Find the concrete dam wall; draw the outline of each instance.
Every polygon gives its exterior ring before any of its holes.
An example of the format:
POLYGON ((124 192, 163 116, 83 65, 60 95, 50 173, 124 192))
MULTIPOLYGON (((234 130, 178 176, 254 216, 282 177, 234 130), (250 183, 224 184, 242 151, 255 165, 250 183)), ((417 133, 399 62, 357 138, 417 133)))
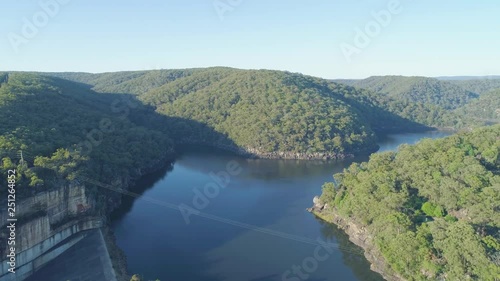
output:
MULTIPOLYGON (((116 280, 111 264, 105 261, 110 258, 99 228, 104 227, 102 218, 93 214, 95 203, 86 193, 85 186, 78 184, 71 184, 53 190, 42 192, 22 200, 18 198, 16 205, 16 213, 15 258, 15 273, 9 272, 10 265, 7 256, 9 252, 7 227, 10 223, 7 208, 0 209, 0 224, 3 230, 0 234, 0 281, 15 280, 26 280, 31 276, 58 258, 63 256, 67 252, 78 247, 100 249, 99 255, 106 255, 101 262, 102 268, 95 268, 96 274, 92 279, 78 279, 82 280, 116 280), (96 276, 100 276, 107 279, 96 279, 96 276)), ((74 276, 70 279, 59 273, 61 280, 77 280, 74 276)), ((58 280, 53 278, 33 279, 34 280, 58 280)), ((86 259, 83 252, 79 257, 86 259)), ((7 206, 6 202, 0 206, 7 206)), ((74 262, 78 263, 74 258, 74 262)))

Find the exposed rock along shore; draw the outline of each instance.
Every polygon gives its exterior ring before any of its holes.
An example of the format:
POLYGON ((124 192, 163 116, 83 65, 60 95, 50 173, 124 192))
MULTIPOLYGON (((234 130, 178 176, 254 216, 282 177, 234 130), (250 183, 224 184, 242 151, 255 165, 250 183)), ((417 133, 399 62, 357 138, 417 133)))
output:
POLYGON ((344 159, 353 157, 357 154, 372 153, 377 151, 379 147, 378 145, 372 146, 368 146, 361 150, 347 153, 327 152, 305 153, 279 151, 269 152, 262 151, 256 148, 244 148, 234 145, 230 145, 221 143, 204 141, 199 141, 183 140, 181 145, 194 145, 210 147, 225 151, 231 152, 244 157, 266 159, 279 159, 302 160, 327 160, 344 159))
MULTIPOLYGON (((126 263, 126 257, 117 246, 114 241, 112 230, 107 225, 110 213, 121 205, 121 193, 110 193, 105 206, 98 206, 97 202, 85 187, 87 181, 82 178, 56 188, 25 198, 20 205, 21 209, 29 212, 40 208, 49 210, 49 212, 33 218, 26 221, 24 227, 28 229, 42 221, 47 222, 35 233, 24 231, 20 232, 18 238, 27 241, 41 242, 46 240, 64 225, 78 224, 92 217, 103 223, 99 226, 102 230, 112 259, 113 267, 119 280, 127 280, 126 263), (58 194, 59 197, 49 194, 58 194)), ((354 156, 353 154, 331 153, 304 153, 282 152, 262 152, 256 149, 245 149, 232 145, 228 145, 223 143, 198 141, 194 142, 187 141, 182 144, 189 145, 199 145, 212 147, 250 158, 279 159, 327 160, 334 159, 341 159, 354 156)), ((166 151, 151 161, 147 167, 137 167, 133 177, 121 178, 116 180, 112 185, 113 187, 126 190, 131 188, 136 180, 143 176, 156 171, 174 163, 176 157, 174 151, 166 151)), ((27 250, 34 245, 25 245, 19 249, 27 250)), ((372 151, 374 147, 369 147, 366 151, 372 151)))
POLYGON ((339 215, 333 207, 322 203, 317 195, 313 200, 313 207, 307 209, 307 210, 323 220, 336 225, 348 235, 350 241, 363 249, 365 257, 371 264, 371 270, 381 274, 383 278, 389 281, 406 281, 406 280, 391 270, 385 262, 380 252, 375 247, 373 243, 373 238, 369 233, 367 229, 354 221, 343 218, 339 215))

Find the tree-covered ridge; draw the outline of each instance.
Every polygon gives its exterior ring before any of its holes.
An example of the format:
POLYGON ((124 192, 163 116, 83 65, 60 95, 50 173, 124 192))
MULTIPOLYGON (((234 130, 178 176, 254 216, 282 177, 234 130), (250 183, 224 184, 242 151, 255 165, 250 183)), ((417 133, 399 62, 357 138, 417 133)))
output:
MULTIPOLYGON (((384 131, 400 129, 405 127, 415 129, 415 123, 425 126, 445 128, 458 128, 471 127, 484 124, 479 120, 465 115, 460 111, 454 111, 455 108, 460 107, 475 100, 479 96, 454 83, 458 81, 441 81, 433 78, 393 76, 373 77, 362 80, 348 80, 348 79, 329 81, 323 79, 308 77, 313 83, 303 83, 309 87, 318 89, 322 92, 332 84, 334 88, 333 98, 341 99, 363 113, 374 131, 384 131), (356 90, 344 88, 339 90, 338 83, 356 87, 356 90), (406 126, 400 126, 406 122, 406 126)), ((91 86, 93 90, 103 93, 131 94, 141 96, 141 100, 149 104, 157 105, 172 102, 179 97, 199 91, 203 88, 217 84, 221 80, 248 71, 224 67, 212 67, 209 68, 120 72, 96 74, 80 73, 51 73, 45 74, 87 84, 91 86)), ((304 75, 296 74, 292 77, 298 81, 303 81, 304 75)), ((234 81, 235 85, 240 82, 234 81)))
POLYGON ((423 127, 383 110, 365 93, 354 88, 299 74, 278 71, 256 70, 241 70, 222 68, 215 68, 200 71, 173 81, 139 96, 141 100, 153 106, 162 114, 190 119, 203 123, 226 135, 238 145, 252 151, 259 153, 278 152, 308 154, 320 153, 335 154, 349 154, 373 149, 375 142, 374 130, 378 131, 388 127, 411 129, 423 127))
POLYGON ((277 152, 330 155, 337 156, 375 149, 375 136, 373 130, 382 131, 386 125, 410 130, 417 125, 381 110, 367 94, 351 87, 328 82, 321 79, 283 72, 265 71, 241 71, 225 68, 212 68, 181 71, 133 72, 98 74, 69 73, 65 74, 0 73, 0 116, 3 121, 0 125, 0 157, 3 170, 16 167, 21 172, 20 185, 44 189, 85 176, 104 183, 126 178, 134 178, 158 160, 173 157, 174 145, 188 143, 208 144, 231 149, 242 147, 258 153, 277 152), (142 86, 148 84, 148 76, 160 80, 145 93, 138 92, 142 86), (126 89, 138 91, 134 94, 153 107, 144 105, 132 95, 118 94, 126 89), (90 82, 110 90, 111 94, 92 91, 90 82), (24 163, 19 162, 19 151, 23 151, 24 163), (51 76, 71 78, 79 83, 51 76))
POLYGON ((110 93, 127 94, 140 95, 174 81, 177 79, 189 76, 197 73, 220 69, 222 71, 230 69, 228 68, 208 68, 206 69, 189 69, 167 70, 132 71, 114 72, 96 74, 84 73, 44 73, 44 74, 90 85, 94 91, 104 93, 110 93))
MULTIPOLYGON (((376 133, 401 130, 409 131, 428 126, 445 128, 458 128, 476 126, 478 120, 473 120, 447 108, 452 108, 469 100, 470 93, 451 84, 434 79, 418 77, 376 77, 363 80, 343 80, 339 82, 352 85, 367 84, 383 84, 385 87, 376 87, 371 90, 354 88, 322 79, 286 72, 259 70, 243 70, 220 67, 208 68, 107 73, 99 74, 69 73, 49 74, 88 84, 96 91, 103 93, 131 94, 137 96, 141 101, 154 107, 160 113, 202 122, 233 139, 242 147, 263 152, 276 151, 311 153, 322 151, 331 153, 358 149, 359 145, 350 143, 350 130, 345 136, 336 135, 333 128, 323 130, 316 119, 327 119, 335 125, 342 117, 324 110, 339 105, 349 107, 358 123, 363 123, 353 135, 354 139, 357 134, 370 134, 370 130, 376 133), (282 112, 284 104, 272 103, 260 100, 264 94, 269 96, 268 89, 275 101, 284 102, 289 104, 296 101, 285 99, 300 92, 303 97, 312 93, 322 97, 317 102, 301 109, 295 108, 284 122, 289 123, 284 130, 279 128, 283 113, 279 114, 273 107, 280 106, 282 112), (407 97, 418 96, 418 89, 432 94, 426 95, 419 102, 407 97), (308 118, 302 116, 308 110, 315 111, 316 117, 308 118), (216 95, 220 104, 218 110, 211 110, 216 95), (246 109, 233 105, 247 101, 246 109), (446 108, 440 104, 453 96, 446 108), (330 135, 336 137, 335 144, 326 139, 330 135), (318 123, 306 129, 304 125, 310 122, 318 123), (389 93, 374 92, 386 89, 389 93), (252 100, 238 100, 241 96, 252 100), (329 117, 322 117, 321 114, 333 115, 329 117), (258 89, 255 95, 251 94, 254 89, 258 89), (258 116, 260 110, 266 113, 258 116), (292 130, 292 122, 297 128, 292 130), (276 116, 265 116, 270 113, 276 116), (232 120, 240 117, 240 121, 232 120)), ((176 128, 185 132, 190 131, 182 124, 178 124, 176 128)), ((338 126, 337 131, 344 127, 338 126)), ((306 105, 304 99, 301 104, 306 105)))
POLYGON ((342 173, 334 176, 338 185, 329 182, 323 186, 323 193, 319 200, 328 205, 322 212, 322 216, 333 215, 354 222, 367 229, 372 243, 391 271, 407 280, 466 280, 497 281, 500 275, 500 125, 477 129, 470 133, 463 133, 439 140, 424 140, 414 146, 402 145, 397 152, 373 154, 368 162, 352 165, 342 173))
POLYGON ((483 94, 477 99, 472 101, 466 105, 462 107, 457 109, 456 112, 461 116, 465 116, 481 121, 500 123, 500 89, 492 91, 488 93, 483 94))
POLYGON ((167 133, 137 125, 130 120, 135 116, 131 113, 133 103, 124 96, 96 94, 80 84, 60 79, 25 73, 11 73, 0 88, 0 160, 0 169, 5 175, 7 169, 17 168, 19 176, 18 185, 24 187, 17 192, 30 192, 47 189, 84 176, 105 183, 139 176, 142 169, 148 169, 152 164, 151 159, 165 159, 173 156, 173 143, 167 133), (21 164, 20 151, 22 151, 24 162, 21 164))
POLYGON ((500 80, 499 78, 496 78, 492 79, 481 79, 459 80, 452 80, 448 81, 448 82, 456 85, 468 91, 482 95, 490 92, 494 90, 500 89, 500 80))
MULTIPOLYGON (((249 72, 242 70, 224 67, 213 67, 209 68, 171 70, 161 70, 94 74, 82 73, 46 73, 46 75, 54 76, 78 82, 87 84, 97 91, 103 93, 112 93, 131 94, 141 96, 141 100, 149 104, 156 105, 173 102, 178 97, 192 93, 215 83, 229 76, 249 72)), ((403 130, 412 130, 419 126, 412 124, 411 120, 404 120, 405 117, 398 116, 400 112, 388 112, 385 105, 395 101, 388 97, 381 97, 364 90, 355 90, 340 84, 330 82, 324 79, 309 77, 303 75, 288 73, 291 86, 293 80, 302 81, 307 78, 309 82, 302 83, 302 87, 306 86, 330 93, 332 98, 341 99, 350 104, 365 115, 370 122, 374 131, 403 130)), ((267 73, 278 73, 264 70, 258 70, 267 73)), ((234 81, 236 85, 240 81, 234 81)), ((221 91, 222 95, 227 94, 221 91)))
MULTIPOLYGON (((477 101, 480 95, 469 90, 475 87, 465 87, 466 81, 444 80, 440 80, 432 78, 420 77, 388 76, 378 76, 361 80, 345 79, 335 81, 356 87, 370 90, 372 95, 376 95, 376 100, 383 101, 379 104, 384 109, 409 120, 430 126, 444 128, 452 128, 457 129, 462 128, 473 127, 487 124, 484 119, 479 118, 465 114, 463 110, 457 110, 477 101)), ((474 82, 470 85, 477 85, 474 82)))
POLYGON ((437 79, 424 77, 387 76, 376 76, 365 79, 355 81, 351 84, 356 87, 368 89, 378 93, 386 94, 402 100, 419 103, 436 105, 447 110, 454 109, 461 106, 478 97, 478 95, 446 81, 441 81, 437 79))

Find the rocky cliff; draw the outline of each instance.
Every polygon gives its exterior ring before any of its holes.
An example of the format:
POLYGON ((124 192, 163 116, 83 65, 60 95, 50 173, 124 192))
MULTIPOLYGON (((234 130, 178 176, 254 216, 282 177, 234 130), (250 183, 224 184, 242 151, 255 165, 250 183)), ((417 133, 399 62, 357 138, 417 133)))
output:
POLYGON ((335 224, 347 234, 351 242, 362 248, 363 248, 366 259, 371 263, 371 270, 380 273, 387 281, 407 281, 405 279, 395 273, 386 265, 382 256, 378 250, 373 246, 373 238, 363 226, 353 221, 341 217, 336 211, 336 210, 327 204, 322 204, 317 195, 313 200, 313 207, 307 209, 307 210, 323 220, 335 224))
MULTIPOLYGON (((77 234, 90 229, 103 227, 103 219, 93 212, 95 203, 87 194, 84 185, 75 182, 62 187, 39 193, 26 199, 18 199, 16 203, 16 234, 15 239, 16 269, 15 280, 23 280, 45 264, 58 256, 81 239, 77 234)), ((0 235, 0 255, 2 259, 0 267, 0 280, 12 280, 13 275, 8 272, 9 266, 6 259, 7 253, 7 232, 2 231, 0 235)), ((7 209, 0 209, 0 222, 2 229, 6 228, 8 217, 7 209)), ((1 206, 7 206, 6 201, 1 206)))

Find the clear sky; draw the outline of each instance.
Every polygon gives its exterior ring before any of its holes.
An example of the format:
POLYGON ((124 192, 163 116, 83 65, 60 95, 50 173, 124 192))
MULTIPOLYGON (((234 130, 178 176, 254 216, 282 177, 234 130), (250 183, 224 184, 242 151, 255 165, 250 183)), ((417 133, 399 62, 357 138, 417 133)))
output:
POLYGON ((228 66, 240 68, 287 70, 327 78, 362 78, 370 76, 391 74, 433 76, 458 75, 500 75, 500 2, 496 0, 471 1, 467 0, 399 0, 400 8, 388 9, 389 2, 398 0, 155 0, 58 0, 65 3, 53 5, 55 0, 0 0, 0 70, 73 71, 98 72, 169 68, 182 68, 216 66, 228 66), (367 26, 371 31, 368 40, 355 42, 356 29, 364 30, 367 26), (392 15, 389 21, 385 16, 376 23, 372 13, 383 10, 392 15), (44 9, 40 3, 53 3, 44 9), (347 49, 352 55, 344 55, 347 49))

